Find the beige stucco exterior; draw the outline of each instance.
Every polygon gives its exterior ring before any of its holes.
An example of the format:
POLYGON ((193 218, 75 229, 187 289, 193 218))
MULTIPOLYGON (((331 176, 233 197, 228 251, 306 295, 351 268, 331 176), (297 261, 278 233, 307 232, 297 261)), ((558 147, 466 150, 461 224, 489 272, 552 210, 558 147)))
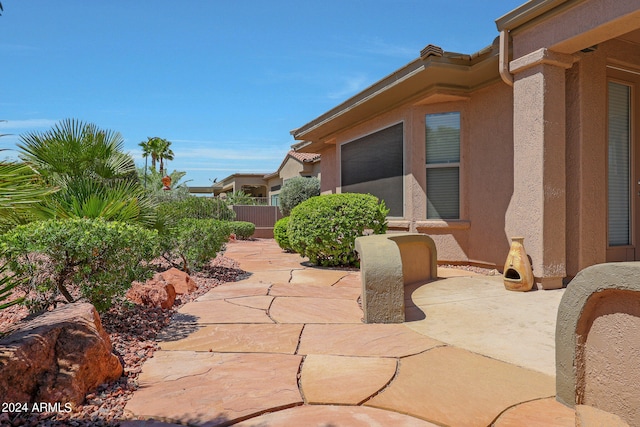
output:
MULTIPOLYGON (((341 192, 340 148, 343 144, 398 123, 404 124, 404 215, 390 218, 390 230, 427 233, 435 241, 440 262, 478 263, 502 268, 509 249, 510 237, 523 235, 538 287, 555 288, 587 266, 612 260, 640 259, 640 247, 608 248, 607 234, 607 79, 640 72, 640 6, 636 0, 533 0, 495 21, 506 42, 501 55, 498 39, 489 47, 473 55, 438 52, 438 48, 428 47, 421 57, 338 106, 292 132, 295 138, 308 141, 300 150, 322 154, 322 192, 341 192), (460 219, 455 221, 426 220, 425 114, 459 111, 461 119, 460 190, 460 219), (612 67, 624 69, 614 76, 612 67), (506 64, 507 69, 500 73, 500 64, 506 64)), ((640 206, 632 210, 636 224, 640 206)), ((640 151, 637 138, 633 145, 635 153, 640 151)))

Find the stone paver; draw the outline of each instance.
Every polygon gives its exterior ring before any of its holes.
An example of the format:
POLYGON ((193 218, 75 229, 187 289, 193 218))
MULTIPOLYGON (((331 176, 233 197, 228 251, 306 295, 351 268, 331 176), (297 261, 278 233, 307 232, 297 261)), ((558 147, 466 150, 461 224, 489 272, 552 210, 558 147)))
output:
MULTIPOLYGON (((446 278, 405 289, 405 324, 363 324, 357 299, 361 292, 360 272, 310 267, 300 255, 284 253, 272 239, 229 243, 226 254, 251 274, 237 282, 224 284, 181 308, 160 336, 162 349, 144 364, 138 389, 124 410, 132 416, 167 421, 125 421, 123 427, 159 427, 176 423, 201 426, 303 426, 332 427, 385 426, 488 426, 495 420, 495 427, 527 426, 564 427, 576 420, 574 411, 554 402, 555 384, 552 372, 556 302, 563 291, 538 291, 523 294, 505 291, 500 277, 477 276, 455 269, 439 270, 446 278)), ((583 411, 585 423, 595 419, 587 409, 583 411)))
POLYGON ((496 420, 493 427, 575 427, 575 411, 563 405, 555 400, 555 398, 548 398, 527 402, 509 409, 496 420))
POLYGON ((241 427, 286 427, 293 426, 316 427, 392 427, 438 427, 438 425, 406 415, 372 408, 357 406, 327 406, 305 405, 266 414, 234 425, 241 427))
POLYGON ((323 354, 349 356, 386 357, 401 357, 416 354, 441 345, 442 343, 410 330, 401 324, 359 324, 326 325, 312 324, 306 325, 303 331, 298 352, 300 354, 323 354))
POLYGON ((274 323, 264 310, 256 309, 230 303, 223 300, 217 300, 205 301, 207 300, 188 303, 178 310, 181 315, 192 316, 194 320, 199 323, 209 323, 213 324, 222 323, 274 323))
POLYGON ((553 377, 495 360, 454 347, 441 347, 413 356, 401 359, 398 374, 390 386, 365 404, 371 406, 407 413, 424 419, 431 420, 453 427, 487 427, 505 408, 530 400, 555 396, 555 381, 553 377))
POLYGON ((331 286, 350 273, 348 271, 317 268, 310 268, 308 269, 292 271, 292 277, 290 283, 296 285, 328 286, 331 286))
POLYGON ((296 377, 302 357, 293 355, 269 354, 209 353, 178 351, 157 351, 153 358, 147 361, 139 378, 140 387, 126 406, 126 410, 140 416, 154 417, 185 424, 210 425, 218 425, 272 409, 292 406, 303 402, 297 386, 296 377))
POLYGON ((283 353, 294 354, 299 341, 302 325, 284 324, 222 324, 205 326, 187 337, 176 341, 166 341, 161 343, 162 350, 181 350, 227 352, 241 352, 254 353, 258 352, 269 353, 283 353))
POLYGON ((273 320, 279 323, 361 323, 362 311, 355 300, 300 297, 277 297, 273 302, 269 310, 269 314, 273 320))
POLYGON ((274 298, 270 296, 247 296, 245 297, 239 297, 229 298, 225 299, 226 302, 250 308, 254 308, 262 310, 268 310, 274 298))
POLYGON ((285 284, 276 284, 271 287, 268 295, 275 296, 306 297, 315 298, 346 299, 357 300, 361 293, 359 288, 355 289, 350 287, 323 286, 313 285, 285 284))
POLYGON ((197 301, 208 301, 231 298, 237 297, 258 296, 265 296, 269 293, 270 283, 256 282, 245 280, 246 281, 228 283, 217 286, 198 298, 197 301))
POLYGON ((312 404, 341 404, 356 405, 364 401, 386 386, 396 373, 397 362, 394 358, 351 357, 324 355, 309 355, 304 360, 301 373, 301 386, 306 402, 312 404))

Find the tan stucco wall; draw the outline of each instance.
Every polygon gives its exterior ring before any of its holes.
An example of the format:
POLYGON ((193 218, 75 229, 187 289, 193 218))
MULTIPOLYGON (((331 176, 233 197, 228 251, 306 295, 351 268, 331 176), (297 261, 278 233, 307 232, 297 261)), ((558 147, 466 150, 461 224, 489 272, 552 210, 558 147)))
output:
POLYGON ((298 160, 288 156, 284 164, 280 170, 279 175, 283 180, 283 181, 295 177, 300 176, 300 173, 304 170, 303 163, 298 160))
POLYGON ((512 129, 511 89, 500 81, 457 101, 423 105, 407 104, 332 136, 331 144, 326 144, 322 153, 322 192, 339 192, 340 166, 339 147, 343 144, 401 122, 404 124, 405 167, 404 190, 404 218, 390 218, 390 223, 396 231, 416 231, 427 234, 436 242, 439 261, 477 262, 501 267, 509 248, 509 238, 504 229, 504 212, 511 196, 512 187, 513 155, 511 147, 512 129), (425 123, 425 114, 458 111, 461 115, 461 214, 460 221, 426 221, 425 123))
POLYGON ((620 416, 631 425, 640 425, 640 359, 640 296, 640 292, 613 289, 593 294, 585 306, 576 332, 579 342, 576 356, 577 372, 577 403, 592 406, 620 416))

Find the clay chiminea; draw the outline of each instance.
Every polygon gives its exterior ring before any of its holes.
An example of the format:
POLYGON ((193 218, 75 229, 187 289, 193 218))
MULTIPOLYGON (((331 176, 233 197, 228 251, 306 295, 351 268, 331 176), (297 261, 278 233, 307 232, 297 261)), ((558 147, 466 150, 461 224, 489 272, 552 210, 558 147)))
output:
POLYGON ((532 289, 534 283, 534 279, 531 265, 523 245, 524 237, 512 237, 512 243, 504 267, 503 281, 506 289, 514 291, 528 291, 532 289))

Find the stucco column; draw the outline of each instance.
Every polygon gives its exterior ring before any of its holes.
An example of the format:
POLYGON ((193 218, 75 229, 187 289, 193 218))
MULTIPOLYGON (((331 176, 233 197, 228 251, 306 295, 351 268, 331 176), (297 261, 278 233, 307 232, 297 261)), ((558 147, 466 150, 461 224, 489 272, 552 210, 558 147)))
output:
POLYGON ((511 62, 510 70, 514 75, 514 178, 513 195, 506 213, 505 230, 508 236, 525 236, 525 249, 531 258, 536 283, 544 289, 554 289, 562 286, 562 280, 566 275, 566 195, 565 144, 565 70, 571 67, 574 60, 573 56, 555 53, 546 49, 541 49, 511 62))

